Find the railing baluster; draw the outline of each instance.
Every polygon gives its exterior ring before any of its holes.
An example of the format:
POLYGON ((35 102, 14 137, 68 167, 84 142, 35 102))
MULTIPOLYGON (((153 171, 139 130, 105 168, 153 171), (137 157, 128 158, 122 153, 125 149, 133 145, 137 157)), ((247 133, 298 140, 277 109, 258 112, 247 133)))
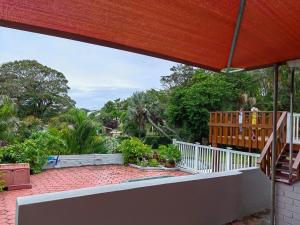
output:
POLYGON ((216 148, 214 147, 197 144, 192 144, 178 141, 174 140, 172 144, 177 145, 181 154, 181 160, 177 165, 196 172, 204 173, 219 172, 251 167, 256 167, 257 160, 259 156, 258 154, 241 152, 236 151, 227 149, 216 148))

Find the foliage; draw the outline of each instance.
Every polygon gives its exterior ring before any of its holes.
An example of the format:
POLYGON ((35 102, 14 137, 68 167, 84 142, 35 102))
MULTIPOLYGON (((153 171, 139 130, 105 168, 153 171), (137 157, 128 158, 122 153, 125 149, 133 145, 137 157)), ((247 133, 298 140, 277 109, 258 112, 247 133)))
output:
POLYGON ((65 142, 69 153, 83 154, 84 153, 105 153, 106 151, 103 145, 103 138, 97 134, 99 129, 100 129, 101 125, 91 118, 89 116, 87 112, 83 110, 77 109, 71 109, 70 111, 64 114, 59 118, 60 124, 58 127, 62 138, 65 142))
POLYGON ((0 85, 1 87, 0 94, 7 95, 11 98, 16 99, 16 102, 19 108, 19 115, 22 117, 32 115, 44 119, 60 113, 67 110, 69 108, 74 106, 74 102, 68 95, 69 88, 67 84, 68 82, 63 74, 55 70, 41 64, 33 60, 23 60, 19 61, 9 62, 0 66, 0 85))
POLYGON ((0 147, 5 145, 12 141, 15 135, 17 128, 17 122, 18 122, 16 117, 16 106, 12 100, 8 97, 6 96, 0 96, 0 147))
POLYGON ((193 78, 195 71, 196 70, 192 67, 187 65, 181 64, 177 64, 179 65, 174 66, 170 69, 171 73, 170 75, 162 76, 161 78, 161 82, 164 87, 168 89, 168 88, 172 88, 180 86, 184 86, 189 83, 189 81, 193 78))
POLYGON ((127 164, 135 164, 140 165, 140 163, 151 158, 152 158, 152 151, 150 147, 150 146, 144 144, 140 139, 134 137, 127 140, 122 141, 119 147, 119 151, 122 152, 122 153, 124 157, 124 163, 127 164))
POLYGON ((120 143, 118 138, 110 137, 106 137, 104 140, 104 148, 106 149, 107 153, 118 153, 119 151, 119 149, 120 143))
POLYGON ((2 153, 3 155, 2 162, 9 163, 29 163, 30 165, 31 171, 34 173, 38 173, 42 171, 42 167, 46 164, 47 160, 47 153, 39 144, 39 143, 34 140, 30 139, 29 139, 22 143, 16 144, 15 144, 1 148, 2 153))
POLYGON ((159 159, 162 161, 170 164, 173 165, 180 160, 181 154, 177 146, 173 145, 160 145, 158 149, 159 159))
POLYGON ((34 133, 33 134, 31 137, 39 146, 42 149, 48 154, 46 155, 56 155, 67 154, 67 146, 65 142, 58 134, 53 132, 53 130, 49 130, 50 131, 42 131, 34 133))
POLYGON ((171 142, 169 138, 162 136, 146 136, 144 142, 145 144, 150 145, 153 149, 157 149, 159 145, 164 145, 171 144, 171 142))
POLYGON ((17 138, 19 142, 22 142, 27 139, 31 137, 32 134, 39 131, 43 129, 43 123, 40 119, 36 117, 31 115, 24 118, 22 119, 24 120, 19 121, 18 126, 18 131, 17 138))
POLYGON ((145 126, 147 118, 146 119, 145 101, 145 94, 142 92, 137 92, 133 94, 129 101, 128 114, 128 118, 127 118, 129 122, 134 123, 137 125, 138 131, 138 136, 141 137, 145 135, 145 126))
POLYGON ((129 99, 128 114, 127 121, 127 132, 129 127, 130 129, 137 128, 136 134, 141 138, 147 134, 147 124, 149 124, 151 128, 156 130, 160 134, 170 139, 171 141, 171 136, 167 133, 171 130, 166 126, 166 113, 165 109, 167 105, 167 100, 168 98, 164 92, 152 89, 145 92, 137 92, 132 95, 129 99))
POLYGON ((153 158, 154 159, 150 159, 147 164, 147 166, 152 167, 156 167, 160 165, 160 164, 157 159, 153 158))
POLYGON ((99 112, 99 116, 98 116, 101 123, 108 129, 115 129, 121 126, 124 118, 126 115, 127 108, 128 106, 128 101, 126 100, 122 101, 119 99, 117 99, 113 101, 108 101, 101 109, 99 112))
POLYGON ((190 141, 195 141, 207 136, 208 134, 208 126, 209 112, 217 110, 232 110, 230 102, 232 98, 232 85, 226 81, 225 75, 212 73, 208 74, 202 70, 198 70, 189 87, 187 88, 178 87, 172 91, 168 109, 168 115, 170 123, 177 127, 181 128, 180 136, 190 141))
POLYGON ((0 172, 0 192, 4 191, 5 186, 5 182, 3 178, 4 175, 5 174, 0 172))

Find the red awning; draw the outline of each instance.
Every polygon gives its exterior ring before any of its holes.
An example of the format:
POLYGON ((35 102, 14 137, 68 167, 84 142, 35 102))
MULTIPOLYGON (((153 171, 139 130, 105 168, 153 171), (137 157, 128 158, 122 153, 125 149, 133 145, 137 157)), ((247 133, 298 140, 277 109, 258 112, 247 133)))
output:
MULTIPOLYGON (((240 0, 139 0, 34 0, 0 0, 0 25, 25 30, 73 39, 168 59, 218 71, 227 67, 228 59, 232 43, 240 6, 240 0)), ((236 45, 233 56, 231 67, 244 68, 249 69, 300 58, 300 1, 294 0, 252 0, 246 2, 236 45)))

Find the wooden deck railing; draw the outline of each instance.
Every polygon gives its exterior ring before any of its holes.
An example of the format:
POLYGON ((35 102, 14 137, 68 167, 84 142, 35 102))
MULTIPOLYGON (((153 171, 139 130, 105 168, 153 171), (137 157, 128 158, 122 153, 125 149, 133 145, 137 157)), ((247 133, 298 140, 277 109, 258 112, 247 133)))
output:
MULTIPOLYGON (((274 160, 278 160, 286 145, 286 141, 287 123, 287 112, 283 112, 280 117, 277 123, 277 135, 276 139, 277 139, 276 145, 275 158, 274 160)), ((272 155, 272 154, 273 133, 272 132, 265 146, 264 147, 260 157, 258 160, 258 164, 259 164, 262 170, 267 176, 271 175, 272 155)))
POLYGON ((296 175, 299 179, 300 175, 300 152, 299 150, 296 158, 293 164, 292 168, 295 172, 296 170, 296 175))
MULTIPOLYGON (((251 149, 258 149, 262 151, 268 140, 272 132, 273 112, 256 112, 256 120, 254 124, 253 122, 254 112, 244 111, 242 117, 242 123, 239 123, 239 111, 235 111, 233 112, 210 112, 209 131, 209 141, 213 146, 224 145, 246 148, 251 149)), ((283 112, 277 112, 277 118, 279 119, 283 112)))

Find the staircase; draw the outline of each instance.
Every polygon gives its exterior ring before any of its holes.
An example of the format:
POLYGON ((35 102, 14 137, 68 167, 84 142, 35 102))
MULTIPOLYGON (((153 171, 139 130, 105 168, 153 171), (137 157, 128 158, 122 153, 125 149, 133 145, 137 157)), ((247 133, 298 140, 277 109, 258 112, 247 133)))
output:
MULTIPOLYGON (((299 178, 297 170, 292 168, 291 173, 291 178, 290 175, 290 171, 289 166, 290 161, 289 152, 289 144, 287 144, 283 150, 276 164, 276 172, 275 179, 276 181, 285 183, 290 184, 295 182, 300 179, 299 178)), ((300 150, 295 150, 293 149, 292 155, 292 159, 291 162, 293 166, 295 162, 299 151, 300 150)))
MULTIPOLYGON (((276 143, 275 156, 276 165, 275 172, 275 181, 282 182, 288 184, 292 184, 300 180, 300 144, 293 144, 292 158, 289 157, 289 148, 290 144, 286 141, 290 139, 287 136, 288 127, 287 124, 287 112, 284 112, 280 117, 277 123, 276 129, 277 131, 276 143), (290 171, 290 162, 292 167, 290 171)), ((271 177, 272 173, 271 169, 272 167, 272 154, 273 132, 268 139, 267 143, 264 147, 260 157, 258 160, 258 163, 263 172, 268 176, 271 177)), ((298 124, 295 130, 298 136, 298 124)))

